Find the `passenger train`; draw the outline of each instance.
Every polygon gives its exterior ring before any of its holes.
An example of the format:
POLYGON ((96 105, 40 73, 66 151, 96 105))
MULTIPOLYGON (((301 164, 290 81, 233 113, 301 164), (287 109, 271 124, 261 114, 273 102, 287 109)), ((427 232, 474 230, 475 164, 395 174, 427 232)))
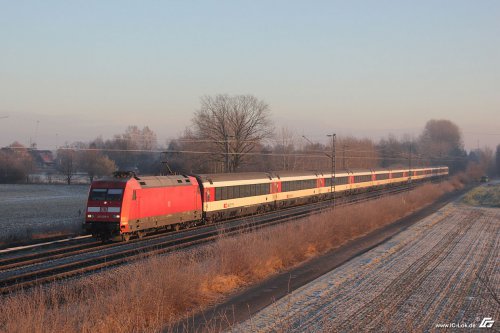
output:
POLYGON ((342 170, 333 174, 329 172, 293 172, 289 171, 273 172, 154 176, 138 176, 131 172, 115 172, 112 177, 92 182, 89 193, 85 217, 84 228, 97 239, 129 240, 133 236, 143 237, 146 233, 162 229, 169 230, 177 230, 191 226, 280 209, 286 207, 305 204, 369 190, 444 177, 450 173, 447 166, 405 169, 342 170))

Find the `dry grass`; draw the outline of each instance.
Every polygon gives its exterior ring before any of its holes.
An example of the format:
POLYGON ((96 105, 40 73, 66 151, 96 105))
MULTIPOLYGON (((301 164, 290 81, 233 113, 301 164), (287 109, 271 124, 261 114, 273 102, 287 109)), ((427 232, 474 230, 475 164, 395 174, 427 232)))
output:
POLYGON ((464 197, 463 201, 468 204, 476 206, 496 207, 500 207, 500 185, 491 185, 478 187, 467 193, 464 197))
POLYGON ((182 318, 188 318, 194 312, 220 301, 231 292, 266 278, 343 244, 349 240, 363 235, 394 221, 431 202, 441 195, 458 187, 461 183, 456 181, 432 185, 425 185, 411 192, 354 206, 338 208, 333 212, 326 212, 303 220, 234 237, 222 237, 215 243, 192 250, 161 257, 152 257, 142 262, 122 267, 91 276, 51 286, 4 297, 0 304, 0 331, 17 332, 59 332, 68 331, 91 332, 140 332, 157 331, 182 318))

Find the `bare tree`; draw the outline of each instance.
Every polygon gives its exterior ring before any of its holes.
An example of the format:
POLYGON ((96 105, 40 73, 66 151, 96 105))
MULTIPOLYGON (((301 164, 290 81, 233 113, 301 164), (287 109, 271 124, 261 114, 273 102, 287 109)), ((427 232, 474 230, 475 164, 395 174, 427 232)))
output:
POLYGON ((465 168, 465 160, 466 154, 463 147, 463 144, 460 130, 456 124, 448 120, 431 120, 427 122, 423 132, 419 139, 419 154, 431 164, 445 164, 450 166, 451 171, 454 171, 465 168))
POLYGON ((116 166, 114 162, 104 155, 99 151, 93 150, 81 150, 78 155, 78 164, 81 171, 87 172, 90 182, 92 182, 95 177, 100 177, 111 173, 116 170, 116 166))
POLYGON ((368 168, 380 167, 379 158, 379 154, 373 141, 367 138, 361 138, 361 139, 349 136, 344 137, 340 136, 337 141, 337 148, 336 152, 338 164, 337 169, 368 168))
POLYGON ((251 95, 237 95, 233 96, 225 95, 218 95, 214 97, 206 96, 201 98, 201 105, 200 110, 196 112, 193 120, 195 136, 202 141, 207 141, 214 152, 212 158, 217 161, 224 164, 224 169, 228 172, 232 172, 239 168, 247 157, 248 153, 252 151, 264 140, 272 137, 272 126, 269 117, 269 106, 264 102, 251 95))
POLYGON ((493 153, 492 149, 488 147, 483 147, 485 148, 472 150, 469 154, 468 159, 468 166, 467 170, 468 174, 474 178, 479 179, 481 176, 486 175, 495 176, 495 165, 493 153))
POLYGON ((32 169, 32 157, 26 147, 16 141, 7 147, 0 149, 0 183, 7 183, 11 182, 16 183, 24 180, 27 182, 29 178, 29 174, 32 169))
POLYGON ((295 170, 297 166, 297 158, 295 154, 295 147, 297 139, 293 131, 286 127, 282 127, 279 131, 276 138, 276 143, 274 148, 274 152, 281 155, 277 159, 277 163, 274 164, 279 167, 272 168, 278 170, 278 169, 287 170, 295 170))
POLYGON ((65 176, 67 184, 71 184, 72 179, 75 174, 77 170, 76 151, 68 147, 60 149, 57 150, 57 157, 56 161, 57 169, 65 176))
MULTIPOLYGON (((382 138, 379 142, 377 147, 380 153, 380 167, 395 167, 408 166, 408 161, 410 150, 406 146, 404 141, 397 138, 391 134, 386 138, 382 138)), ((411 142, 409 139, 405 141, 411 142)))
POLYGON ((124 134, 115 136, 122 139, 126 141, 129 149, 150 150, 156 149, 157 145, 157 137, 155 133, 146 125, 141 131, 138 126, 132 125, 133 126, 128 126, 124 134))
POLYGON ((155 151, 158 146, 156 134, 147 126, 140 129, 138 126, 132 125, 127 127, 124 133, 114 135, 112 139, 104 141, 101 137, 96 138, 87 145, 98 149, 102 149, 104 154, 108 156, 120 169, 129 170, 138 170, 142 173, 152 173, 159 164, 159 154, 155 151))

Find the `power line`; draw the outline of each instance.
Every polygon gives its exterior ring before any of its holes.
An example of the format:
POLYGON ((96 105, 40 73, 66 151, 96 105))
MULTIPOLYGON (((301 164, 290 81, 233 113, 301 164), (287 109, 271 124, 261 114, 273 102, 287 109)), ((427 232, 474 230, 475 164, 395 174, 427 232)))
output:
MULTIPOLYGON (((128 153, 141 153, 160 154, 164 153, 171 154, 175 154, 218 155, 238 155, 261 156, 291 157, 318 158, 331 158, 331 155, 325 152, 316 152, 319 154, 297 153, 289 153, 257 152, 239 153, 231 152, 227 153, 223 152, 204 151, 190 150, 155 150, 135 149, 91 148, 69 147, 60 147, 56 150, 85 151, 128 153)), ((412 153, 412 159, 423 161, 433 159, 438 159, 441 161, 448 161, 467 160, 467 157, 463 157, 447 155, 435 156, 425 156, 412 153)), ((404 155, 400 157, 365 156, 349 156, 348 159, 365 160, 396 160, 400 161, 408 159, 408 155, 404 155)), ((26 147, 6 147, 1 149, 24 150, 34 150, 26 147)), ((38 148, 37 150, 51 150, 38 148)))

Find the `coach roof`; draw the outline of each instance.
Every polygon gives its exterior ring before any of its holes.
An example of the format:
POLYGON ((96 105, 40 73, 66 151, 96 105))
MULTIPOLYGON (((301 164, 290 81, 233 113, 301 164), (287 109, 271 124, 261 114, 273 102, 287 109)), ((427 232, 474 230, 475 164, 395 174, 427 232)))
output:
POLYGON ((271 181, 271 174, 262 172, 248 172, 246 173, 236 173, 214 174, 204 174, 196 175, 204 182, 218 182, 233 181, 256 180, 264 180, 271 181))

